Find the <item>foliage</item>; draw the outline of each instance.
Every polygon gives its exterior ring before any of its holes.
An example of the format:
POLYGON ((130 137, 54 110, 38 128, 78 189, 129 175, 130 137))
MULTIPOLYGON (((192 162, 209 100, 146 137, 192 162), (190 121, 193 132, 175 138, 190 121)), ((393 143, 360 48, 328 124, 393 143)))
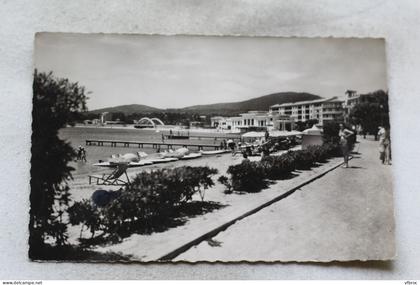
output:
POLYGON ((326 161, 330 155, 329 154, 329 149, 328 149, 324 146, 311 145, 307 147, 306 151, 310 152, 316 162, 322 163, 326 161))
POLYGON ((285 154, 285 156, 290 156, 292 161, 293 161, 295 169, 301 170, 305 170, 309 169, 313 166, 316 161, 316 158, 314 153, 309 150, 299 150, 295 151, 290 151, 285 154))
POLYGON ((240 164, 228 167, 228 171, 229 177, 225 176, 220 176, 218 181, 228 189, 224 193, 241 192, 257 192, 266 187, 268 183, 267 179, 274 180, 286 179, 295 170, 307 170, 319 163, 326 162, 329 157, 341 156, 341 152, 339 144, 327 143, 321 146, 309 146, 306 150, 289 151, 279 156, 265 156, 258 162, 252 162, 245 160, 240 164))
POLYGON ((30 214, 30 236, 29 241, 30 247, 29 254, 31 258, 37 258, 45 253, 46 238, 52 238, 55 245, 62 246, 66 243, 67 235, 67 227, 63 220, 70 198, 69 190, 67 183, 71 176, 72 168, 67 165, 76 155, 70 144, 58 138, 58 130, 68 124, 72 124, 79 117, 79 113, 86 110, 85 102, 87 98, 85 94, 85 89, 76 83, 72 83, 67 79, 56 78, 50 73, 39 73, 35 69, 33 86, 32 137, 31 179, 30 183, 31 187, 30 201, 31 205, 30 214))
POLYGON ((93 238, 95 231, 98 231, 100 229, 101 217, 98 211, 96 211, 96 207, 88 200, 84 199, 80 202, 76 202, 73 206, 69 208, 68 212, 69 216, 69 222, 74 225, 78 224, 82 224, 81 232, 83 231, 83 227, 85 226, 90 229, 93 238))
POLYGON ((291 172, 295 170, 295 164, 292 156, 290 155, 283 155, 279 156, 266 156, 262 158, 261 163, 264 168, 265 172, 265 176, 266 175, 268 179, 280 179, 288 176, 291 172))
POLYGON ((222 175, 218 178, 218 182, 225 186, 228 189, 223 192, 226 194, 230 194, 234 191, 232 191, 232 186, 230 182, 229 183, 229 178, 227 176, 223 175, 222 175))
POLYGON ((311 119, 304 122, 298 121, 294 124, 296 124, 296 130, 298 131, 302 131, 306 129, 310 128, 314 125, 318 124, 320 122, 316 119, 311 119))
POLYGON ((170 217, 175 207, 180 206, 191 201, 197 192, 203 201, 205 190, 214 185, 211 176, 217 173, 217 170, 207 167, 194 167, 184 166, 172 169, 161 169, 140 173, 133 179, 132 183, 128 186, 112 201, 107 205, 101 208, 92 206, 89 201, 76 202, 69 211, 70 221, 73 225, 81 224, 87 226, 94 236, 95 231, 100 230, 108 234, 114 235, 120 239, 126 232, 130 232, 140 227, 146 228, 155 223, 161 223, 170 217))
POLYGON ((230 165, 226 173, 230 174, 231 188, 233 191, 244 192, 257 192, 266 187, 267 187, 267 183, 266 178, 264 166, 259 162, 252 162, 248 160, 244 160, 243 162, 237 165, 230 165))
POLYGON ((327 143, 322 146, 326 151, 328 157, 338 157, 342 156, 342 153, 339 144, 327 143))
POLYGON ((339 141, 339 133, 340 127, 338 122, 332 121, 328 121, 323 123, 323 139, 325 143, 336 143, 336 145, 339 141))
POLYGON ((356 125, 360 125, 362 128, 364 133, 368 133, 376 135, 378 131, 379 126, 389 127, 389 114, 388 97, 388 93, 382 90, 379 90, 374 92, 360 95, 360 102, 352 108, 349 116, 352 123, 356 125))

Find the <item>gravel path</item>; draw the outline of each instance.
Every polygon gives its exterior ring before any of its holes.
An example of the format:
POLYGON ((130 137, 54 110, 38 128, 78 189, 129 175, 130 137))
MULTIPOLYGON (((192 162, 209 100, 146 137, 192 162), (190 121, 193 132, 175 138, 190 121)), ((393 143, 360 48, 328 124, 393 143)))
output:
POLYGON ((306 261, 355 260, 378 260, 389 259, 395 256, 393 202, 391 166, 380 164, 377 142, 361 139, 359 146, 359 153, 350 163, 351 169, 339 168, 302 188, 288 197, 238 222, 209 240, 203 242, 178 256, 175 260, 198 261, 306 261))

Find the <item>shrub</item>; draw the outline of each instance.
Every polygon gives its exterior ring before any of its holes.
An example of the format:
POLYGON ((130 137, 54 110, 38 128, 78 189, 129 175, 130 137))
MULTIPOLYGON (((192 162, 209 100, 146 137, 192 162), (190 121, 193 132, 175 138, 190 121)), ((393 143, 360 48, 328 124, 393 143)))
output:
POLYGON ((280 179, 285 177, 289 175, 295 168, 293 157, 289 155, 282 155, 280 156, 268 156, 264 157, 261 161, 262 166, 263 166, 265 171, 265 175, 270 179, 280 179))
POLYGON ((325 143, 322 147, 326 150, 328 157, 338 157, 342 156, 342 152, 339 145, 338 144, 328 143, 326 145, 325 143))
POLYGON ((233 191, 244 192, 257 192, 266 187, 267 185, 265 170, 262 164, 258 162, 251 162, 245 159, 243 162, 237 165, 233 165, 228 167, 227 173, 230 174, 230 184, 233 191))
POLYGON ((306 150, 310 152, 313 156, 315 161, 318 162, 325 162, 328 158, 329 156, 327 148, 320 146, 310 145, 312 146, 308 146, 308 147, 306 150))
POLYGON ((219 182, 225 186, 228 189, 223 192, 226 194, 231 194, 232 192, 232 186, 229 180, 229 178, 223 175, 218 178, 218 180, 219 182))
POLYGON ((70 207, 68 211, 70 224, 76 225, 81 223, 82 225, 80 236, 81 236, 85 225, 89 229, 93 237, 96 231, 100 229, 101 223, 101 219, 100 212, 96 208, 89 200, 84 199, 80 202, 76 202, 72 207, 70 207))
POLYGON ((332 121, 330 122, 325 122, 323 126, 323 138, 325 143, 338 143, 339 141, 339 131, 340 127, 338 122, 332 121))
POLYGON ((313 153, 307 150, 299 150, 295 151, 290 151, 283 155, 288 156, 290 156, 290 160, 292 160, 294 164, 294 168, 300 170, 305 170, 309 169, 314 165, 315 161, 315 157, 313 153))
POLYGON ((199 193, 202 201, 204 198, 205 190, 214 185, 211 176, 217 173, 217 170, 207 167, 189 167, 185 166, 172 169, 162 169, 139 173, 133 180, 131 184, 124 189, 118 196, 107 205, 101 208, 93 207, 86 201, 75 203, 72 207, 70 212, 70 221, 73 225, 78 224, 86 225, 93 233, 97 230, 100 229, 107 233, 120 238, 126 233, 131 233, 134 229, 152 227, 161 222, 170 218, 175 208, 192 200, 194 194, 199 193))
POLYGON ((252 162, 245 160, 240 164, 229 167, 227 172, 231 177, 222 176, 217 180, 228 188, 224 193, 231 193, 232 191, 245 192, 257 192, 266 187, 267 185, 267 179, 276 180, 284 178, 296 169, 301 170, 307 170, 314 166, 316 162, 324 162, 330 157, 341 156, 341 151, 338 144, 328 143, 321 146, 310 146, 304 150, 290 151, 280 156, 266 156, 262 158, 260 162, 252 162))

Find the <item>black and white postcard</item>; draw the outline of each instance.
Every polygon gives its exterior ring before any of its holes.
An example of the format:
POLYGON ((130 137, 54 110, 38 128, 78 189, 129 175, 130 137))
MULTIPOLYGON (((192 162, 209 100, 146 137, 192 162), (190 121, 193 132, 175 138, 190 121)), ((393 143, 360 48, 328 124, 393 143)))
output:
POLYGON ((123 262, 201 262, 275 261, 318 262, 364 260, 389 260, 395 257, 393 194, 392 189, 392 147, 386 69, 385 43, 384 39, 332 38, 301 38, 92 34, 38 33, 35 38, 33 94, 29 256, 32 260, 123 262))

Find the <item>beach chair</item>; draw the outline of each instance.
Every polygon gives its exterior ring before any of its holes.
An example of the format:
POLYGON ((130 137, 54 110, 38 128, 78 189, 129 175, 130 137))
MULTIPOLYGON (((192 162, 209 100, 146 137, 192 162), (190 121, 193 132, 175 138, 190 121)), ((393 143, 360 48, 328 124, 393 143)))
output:
POLYGON ((89 175, 89 185, 90 183, 91 185, 92 181, 96 180, 96 185, 100 185, 119 186, 125 186, 130 184, 130 181, 127 172, 126 172, 129 165, 128 163, 119 163, 114 165, 117 167, 109 174, 104 174, 101 176, 89 175), (126 179, 126 181, 119 178, 124 175, 125 175, 126 179))

